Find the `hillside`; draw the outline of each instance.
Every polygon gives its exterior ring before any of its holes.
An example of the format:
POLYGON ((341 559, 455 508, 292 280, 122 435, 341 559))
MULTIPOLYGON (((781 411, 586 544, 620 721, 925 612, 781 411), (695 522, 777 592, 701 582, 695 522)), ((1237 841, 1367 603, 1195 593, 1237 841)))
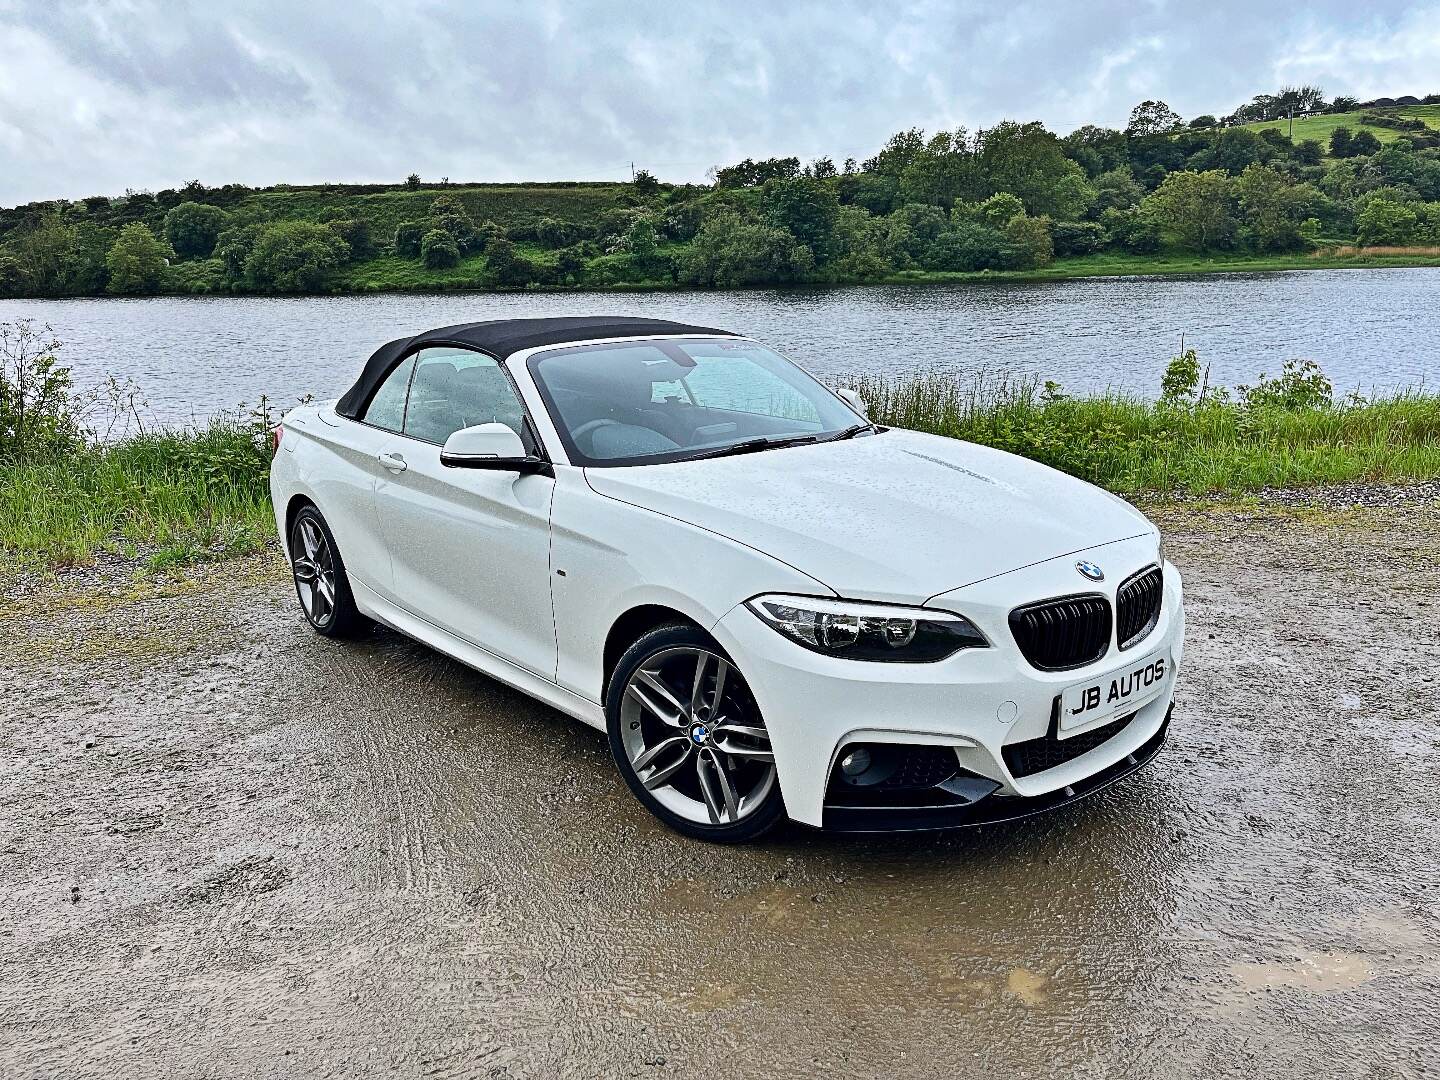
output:
POLYGON ((1138 105, 1126 131, 1087 125, 1061 138, 1037 122, 1004 121, 977 133, 900 131, 866 161, 748 159, 716 170, 712 184, 666 185, 642 170, 631 183, 438 184, 411 177, 401 184, 209 187, 193 181, 177 189, 44 202, 0 210, 0 297, 225 293, 284 294, 533 288, 722 287, 963 280, 978 275, 1053 277, 1371 264, 1412 265, 1440 262, 1440 104, 1358 109, 1298 119, 1291 140, 1287 120, 1186 128, 1163 101, 1138 105), (1332 146, 1331 136, 1343 126, 1355 137, 1332 146), (1403 124, 1422 125, 1402 141, 1403 124))
MULTIPOLYGON (((1349 112, 1298 117, 1293 121, 1293 139, 1296 143, 1306 140, 1314 140, 1327 147, 1332 133, 1339 127, 1347 127, 1353 131, 1365 130, 1370 132, 1384 145, 1407 135, 1403 130, 1366 123, 1362 119, 1367 112, 1422 121, 1431 129, 1440 134, 1440 104, 1434 104, 1370 110, 1362 109, 1349 112)), ((1291 126, 1289 119, 1282 119, 1241 125, 1251 131, 1274 130, 1289 135, 1291 126)))

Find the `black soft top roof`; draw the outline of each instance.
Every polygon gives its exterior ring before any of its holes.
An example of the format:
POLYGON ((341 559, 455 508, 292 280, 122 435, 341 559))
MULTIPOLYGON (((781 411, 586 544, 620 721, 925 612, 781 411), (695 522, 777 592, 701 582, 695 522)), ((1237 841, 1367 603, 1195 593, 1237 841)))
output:
POLYGON ((621 316, 573 316, 563 317, 495 320, 463 324, 435 329, 387 343, 370 356, 357 382, 337 401, 336 412, 352 419, 359 416, 380 384, 395 366, 416 349, 429 345, 460 345, 480 350, 501 361, 518 352, 543 346, 599 339, 690 334, 734 336, 733 332, 663 320, 621 316))

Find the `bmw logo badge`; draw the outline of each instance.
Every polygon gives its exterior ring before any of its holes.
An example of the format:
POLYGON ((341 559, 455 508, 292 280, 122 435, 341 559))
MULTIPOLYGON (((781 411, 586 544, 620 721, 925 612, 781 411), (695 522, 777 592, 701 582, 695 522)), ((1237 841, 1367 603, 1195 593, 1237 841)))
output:
POLYGON ((708 728, 703 724, 697 724, 691 730, 690 734, 694 743, 698 745, 704 745, 708 740, 708 728))
POLYGON ((1103 570, 1096 564, 1092 562, 1082 560, 1077 562, 1075 565, 1078 572, 1089 580, 1097 582, 1103 581, 1105 576, 1103 570))

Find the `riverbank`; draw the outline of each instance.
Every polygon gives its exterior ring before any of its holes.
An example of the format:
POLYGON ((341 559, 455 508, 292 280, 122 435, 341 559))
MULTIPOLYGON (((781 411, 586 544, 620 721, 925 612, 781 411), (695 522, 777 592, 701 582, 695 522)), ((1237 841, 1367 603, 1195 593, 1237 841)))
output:
MULTIPOLYGON (((1042 268, 1023 270, 938 271, 911 269, 866 277, 731 285, 728 289, 743 291, 813 291, 817 289, 911 285, 949 285, 1048 282, 1117 277, 1175 277, 1246 273, 1255 274, 1314 270, 1415 268, 1440 267, 1440 246, 1367 248, 1335 243, 1307 253, 1212 253, 1171 252, 1136 256, 1116 251, 1077 257, 1059 257, 1042 268)), ((622 272, 602 278, 585 277, 576 283, 534 282, 522 285, 498 285, 485 255, 464 256, 453 266, 433 270, 414 260, 384 255, 343 266, 312 287, 287 288, 282 295, 295 298, 440 293, 495 295, 538 294, 566 295, 626 292, 681 293, 712 293, 716 291, 664 278, 637 276, 622 272)), ((159 297, 225 296, 234 297, 264 297, 278 294, 240 287, 216 275, 195 276, 192 264, 183 264, 147 295, 159 297)), ((106 299, 104 292, 93 294, 4 294, 6 300, 106 299)), ((520 257, 543 261, 545 254, 541 247, 515 245, 520 257)), ((682 245, 666 245, 659 250, 672 259, 683 251, 682 245)))
POLYGON ((339 1075, 363 1067, 397 1075, 680 1076, 738 1059, 746 1076, 933 1077, 936 1062, 982 1062, 989 1073, 1072 1076, 1106 1061, 1108 1076, 1206 1078, 1325 1075, 1340 1060, 1361 1071, 1421 1077, 1432 1054, 1440 949, 1433 854, 1440 839, 1433 703, 1440 653, 1416 616, 1440 603, 1437 511, 1409 503, 1373 509, 1185 506, 1151 509, 1187 582, 1188 642, 1169 745, 1149 768, 1072 810, 956 834, 845 839, 785 828, 757 847, 721 849, 684 841, 652 821, 620 782, 601 736, 386 629, 340 647, 307 629, 278 556, 239 560, 140 588, 74 578, 0 611, 8 662, 0 668, 5 761, 0 790, 11 823, 0 858, 11 914, 0 927, 1 1072, 21 1076, 339 1075))
MULTIPOLYGON (((1118 395, 1070 398, 1058 388, 1026 381, 968 385, 943 377, 859 380, 859 388, 876 422, 974 442, 1030 457, 1127 497, 1210 496, 1238 497, 1262 491, 1352 483, 1412 483, 1440 479, 1440 396, 1415 393, 1334 402, 1303 368, 1288 368, 1286 374, 1242 391, 1236 401, 1193 386, 1186 395, 1159 402, 1118 395)), ((100 555, 121 556, 148 573, 250 554, 265 549, 275 533, 267 483, 272 416, 223 416, 198 429, 147 433, 109 445, 86 443, 26 456, 0 471, 0 548, 7 564, 32 570, 92 564, 100 555)))

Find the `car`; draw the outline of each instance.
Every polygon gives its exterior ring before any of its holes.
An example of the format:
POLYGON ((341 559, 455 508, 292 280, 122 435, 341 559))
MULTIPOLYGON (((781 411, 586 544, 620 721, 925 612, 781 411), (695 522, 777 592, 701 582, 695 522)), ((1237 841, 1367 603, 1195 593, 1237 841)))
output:
POLYGON ((1155 527, 1129 503, 1073 477, 998 449, 872 423, 856 391, 831 388, 760 342, 726 331, 652 318, 592 316, 498 320, 445 327, 390 342, 376 351, 343 397, 290 410, 276 429, 270 490, 303 615, 318 634, 345 638, 379 622, 605 732, 620 774, 642 804, 673 830, 709 841, 749 841, 784 819, 841 832, 939 829, 1012 819, 1072 803, 1151 762, 1166 739, 1184 644, 1183 585, 1155 527))

